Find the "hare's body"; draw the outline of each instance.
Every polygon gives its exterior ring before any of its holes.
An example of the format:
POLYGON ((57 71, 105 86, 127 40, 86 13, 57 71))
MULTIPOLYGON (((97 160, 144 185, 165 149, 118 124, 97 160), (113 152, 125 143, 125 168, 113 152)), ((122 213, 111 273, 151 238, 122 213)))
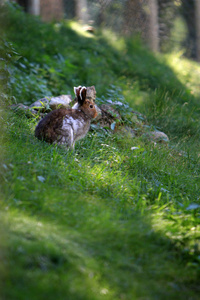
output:
POLYGON ((74 109, 59 109, 51 112, 43 119, 39 122, 37 126, 35 131, 35 135, 38 139, 43 140, 49 143, 66 144, 66 146, 73 148, 76 141, 84 137, 87 133, 90 127, 91 117, 86 115, 83 111, 74 109))
MULTIPOLYGON (((79 101, 79 105, 77 109, 61 109, 55 110, 46 115, 38 124, 35 130, 35 135, 38 139, 43 140, 49 143, 56 143, 60 145, 66 145, 66 147, 74 148, 75 142, 80 139, 85 137, 90 127, 91 119, 97 117, 97 112, 96 107, 93 102, 89 101, 90 100, 85 99, 85 95, 81 97, 82 102, 79 101)), ((81 90, 83 94, 84 91, 81 90)))

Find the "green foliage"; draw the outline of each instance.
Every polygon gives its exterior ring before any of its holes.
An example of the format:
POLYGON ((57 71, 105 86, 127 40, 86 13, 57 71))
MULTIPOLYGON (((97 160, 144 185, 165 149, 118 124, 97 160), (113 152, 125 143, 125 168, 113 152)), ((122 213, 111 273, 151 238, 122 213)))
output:
MULTIPOLYGON (((133 117, 132 109, 138 109, 146 115, 151 127, 161 129, 170 135, 171 141, 168 146, 152 143, 142 137, 135 139, 101 129, 94 125, 86 138, 77 143, 75 153, 54 145, 49 145, 34 138, 34 129, 38 119, 27 119, 23 113, 6 110, 1 116, 1 121, 4 132, 1 136, 1 155, 3 159, 0 170, 2 235, 1 254, 4 258, 5 264, 0 265, 2 280, 6 284, 1 288, 2 298, 9 299, 64 299, 190 299, 199 299, 200 246, 199 241, 200 219, 199 188, 199 95, 199 74, 200 68, 197 64, 181 59, 176 55, 165 56, 155 55, 149 52, 136 40, 116 38, 108 32, 99 32, 94 36, 87 34, 76 23, 44 24, 38 19, 25 14, 12 4, 7 10, 6 21, 6 41, 3 46, 4 52, 3 63, 5 68, 9 63, 10 80, 8 84, 13 94, 4 93, 9 101, 13 102, 12 94, 17 101, 27 104, 45 96, 53 96, 72 93, 73 86, 82 85, 95 85, 97 92, 97 104, 114 103, 122 117, 122 123, 135 128, 136 122, 133 117), (12 67, 6 58, 11 56, 12 67)), ((5 14, 3 9, 1 14, 2 20, 5 14)))
POLYGON ((0 88, 1 92, 0 96, 1 100, 1 104, 3 105, 7 104, 8 106, 8 95, 10 91, 10 85, 9 78, 11 74, 11 63, 19 59, 19 55, 15 50, 11 43, 6 40, 6 39, 2 37, 0 41, 0 75, 1 83, 0 88))

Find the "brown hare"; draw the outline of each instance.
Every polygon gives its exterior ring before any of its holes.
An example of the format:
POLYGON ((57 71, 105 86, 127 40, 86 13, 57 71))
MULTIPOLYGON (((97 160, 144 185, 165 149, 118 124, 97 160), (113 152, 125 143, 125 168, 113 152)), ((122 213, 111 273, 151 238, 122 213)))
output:
POLYGON ((75 143, 78 140, 85 137, 90 127, 91 119, 95 118, 98 113, 98 109, 94 103, 94 102, 86 98, 86 87, 79 87, 74 89, 76 96, 77 102, 72 109, 66 109, 62 108, 60 109, 54 110, 49 113, 40 121, 36 127, 35 132, 35 136, 40 140, 55 144, 64 145, 68 148, 74 149, 75 143))

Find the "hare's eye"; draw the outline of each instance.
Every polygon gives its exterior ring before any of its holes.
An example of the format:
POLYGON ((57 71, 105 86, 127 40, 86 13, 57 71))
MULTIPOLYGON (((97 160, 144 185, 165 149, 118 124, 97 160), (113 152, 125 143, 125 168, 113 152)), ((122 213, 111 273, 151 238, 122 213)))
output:
POLYGON ((90 105, 90 108, 93 108, 93 105, 90 105))

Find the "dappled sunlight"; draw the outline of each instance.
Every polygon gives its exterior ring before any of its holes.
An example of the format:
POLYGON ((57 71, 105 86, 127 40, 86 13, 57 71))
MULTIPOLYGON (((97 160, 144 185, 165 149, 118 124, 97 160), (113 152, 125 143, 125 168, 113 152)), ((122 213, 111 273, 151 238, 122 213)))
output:
POLYGON ((140 87, 140 83, 136 80, 127 80, 127 83, 123 86, 122 93, 124 97, 128 102, 131 108, 137 109, 141 108, 144 104, 149 102, 151 101, 150 96, 151 98, 150 91, 146 91, 144 90, 140 87))
POLYGON ((169 65, 174 71, 178 79, 190 90, 191 96, 195 96, 199 97, 200 95, 199 83, 200 79, 200 64, 198 63, 182 57, 182 52, 177 52, 179 53, 175 53, 168 55, 166 55, 167 62, 169 65))
POLYGON ((85 26, 83 24, 73 21, 69 21, 71 22, 67 22, 67 23, 72 30, 77 34, 83 37, 88 38, 93 38, 95 37, 94 34, 91 33, 87 31, 85 26))
POLYGON ((122 52, 123 55, 126 55, 126 43, 125 39, 121 36, 119 36, 114 32, 108 29, 103 28, 101 33, 102 35, 102 36, 108 44, 110 46, 116 50, 122 52))
MULTIPOLYGON (((172 206, 172 204, 167 205, 162 212, 162 209, 159 214, 152 214, 152 227, 158 232, 170 239, 172 243, 176 246, 178 250, 183 252, 187 256, 194 257, 196 252, 200 249, 200 226, 193 216, 184 212, 184 213, 180 210, 179 212, 175 211, 173 217, 167 214, 168 207, 172 206), (166 209, 166 214, 165 212, 166 209)), ((194 271, 198 269, 199 259, 195 260, 188 262, 188 266, 194 271)), ((190 206, 188 210, 186 207, 186 211, 190 210, 190 206)), ((193 210, 195 216, 195 207, 193 210)))

